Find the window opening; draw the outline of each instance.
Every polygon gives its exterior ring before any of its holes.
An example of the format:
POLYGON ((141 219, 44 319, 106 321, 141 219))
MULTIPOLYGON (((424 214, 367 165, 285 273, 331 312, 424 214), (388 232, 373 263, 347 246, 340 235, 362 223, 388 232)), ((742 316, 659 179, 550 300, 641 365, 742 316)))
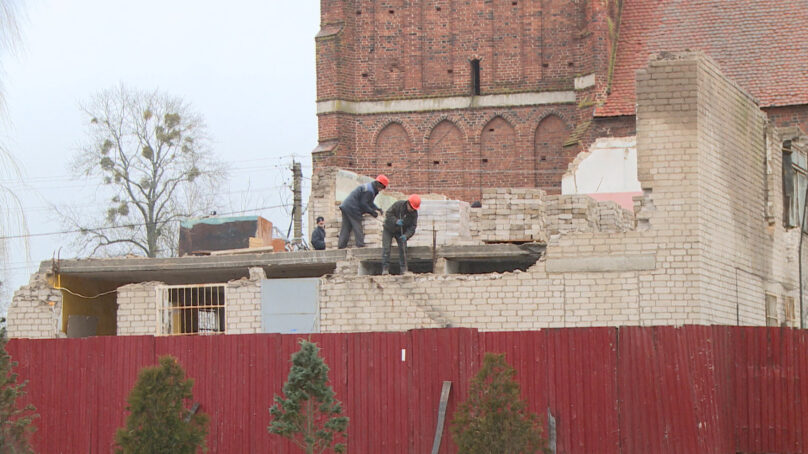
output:
MULTIPOLYGON (((808 160, 803 152, 796 150, 792 150, 790 141, 786 141, 783 146, 783 184, 784 206, 784 225, 787 227, 797 227, 803 218, 803 213, 805 205, 805 200, 806 188, 808 188, 808 160)), ((808 233, 808 229, 803 225, 803 231, 808 233)))
POLYGON ((795 312, 795 298, 788 296, 784 298, 784 304, 785 322, 787 326, 796 326, 795 321, 796 321, 795 312))
POLYGON ((225 321, 226 297, 225 284, 201 284, 193 285, 161 286, 157 288, 158 335, 203 335, 220 334, 225 332, 225 321))
POLYGON ((473 59, 471 62, 472 91, 472 95, 480 95, 480 61, 477 59, 473 59))
POLYGON ((772 294, 766 294, 765 296, 766 308, 765 306, 766 318, 766 326, 778 326, 777 301, 777 297, 772 294))

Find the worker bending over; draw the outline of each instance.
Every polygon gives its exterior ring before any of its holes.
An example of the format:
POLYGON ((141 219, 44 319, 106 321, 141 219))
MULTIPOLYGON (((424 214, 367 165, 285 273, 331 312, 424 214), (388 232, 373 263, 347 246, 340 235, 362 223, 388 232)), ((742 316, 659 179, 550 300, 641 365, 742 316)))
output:
POLYGON ((383 227, 382 238, 382 275, 389 274, 389 267, 391 243, 392 238, 395 238, 398 246, 399 254, 399 262, 402 275, 407 272, 406 249, 407 240, 413 236, 417 227, 418 210, 421 201, 420 196, 416 194, 412 194, 405 200, 401 200, 394 203, 388 210, 383 227))
POLYGON ((378 175, 376 179, 369 183, 363 184, 354 189, 343 201, 339 207, 342 213, 342 222, 338 240, 338 248, 342 249, 347 246, 351 232, 354 231, 355 241, 355 246, 360 248, 365 246, 364 239, 364 233, 362 223, 362 215, 369 214, 376 218, 379 213, 383 213, 382 209, 375 205, 374 200, 378 193, 389 185, 389 179, 384 175, 378 175))

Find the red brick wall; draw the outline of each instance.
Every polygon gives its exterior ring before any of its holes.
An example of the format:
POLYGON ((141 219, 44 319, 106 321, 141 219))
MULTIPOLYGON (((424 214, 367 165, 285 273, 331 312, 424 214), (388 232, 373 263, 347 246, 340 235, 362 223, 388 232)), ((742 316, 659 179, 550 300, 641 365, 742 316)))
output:
POLYGON ((804 132, 808 132, 808 105, 796 105, 798 106, 772 107, 762 109, 767 113, 769 118, 776 126, 780 127, 799 126, 804 132))
POLYGON ((580 2, 565 0, 546 0, 542 2, 523 0, 364 0, 342 1, 321 0, 321 32, 317 39, 318 70, 331 67, 330 60, 336 60, 333 70, 340 73, 319 73, 318 99, 338 99, 360 100, 434 96, 465 95, 470 91, 470 59, 481 59, 482 93, 571 89, 573 77, 597 71, 593 50, 601 48, 608 38, 602 36, 607 8, 595 5, 610 3, 603 0, 580 2), (327 31, 331 28, 341 29, 334 40, 327 31), (587 31, 591 21, 593 30, 587 31))
POLYGON ((349 147, 347 137, 333 154, 314 154, 315 166, 335 166, 370 176, 384 172, 391 180, 390 189, 403 192, 439 193, 467 201, 480 200, 482 187, 542 187, 552 193, 559 193, 561 176, 577 152, 578 147, 561 148, 561 144, 574 126, 577 110, 575 104, 562 106, 522 107, 505 110, 485 109, 387 115, 362 115, 334 114, 328 115, 346 131, 356 131, 354 144, 349 147))
MULTIPOLYGON (((606 81, 611 42, 607 16, 616 15, 613 1, 526 0, 321 0, 321 30, 317 37, 318 101, 339 100, 355 102, 472 95, 471 59, 480 60, 480 95, 573 90, 575 77, 597 73, 597 86, 577 93, 579 98, 593 99, 606 81)), ((319 165, 334 165, 367 175, 383 172, 391 177, 392 188, 405 192, 436 192, 470 201, 479 199, 483 187, 541 187, 551 192, 559 192, 561 176, 580 147, 561 148, 561 144, 589 112, 571 104, 509 108, 461 109, 448 111, 371 115, 332 113, 319 115, 319 142, 338 141, 338 145, 327 153, 314 153, 315 170, 319 165)))

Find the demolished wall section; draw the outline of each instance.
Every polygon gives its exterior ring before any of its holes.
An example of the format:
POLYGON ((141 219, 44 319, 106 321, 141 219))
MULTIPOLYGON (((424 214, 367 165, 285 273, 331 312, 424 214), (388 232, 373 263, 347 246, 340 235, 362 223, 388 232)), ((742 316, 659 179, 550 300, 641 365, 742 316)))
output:
POLYGON ((7 334, 11 338, 55 338, 60 331, 62 312, 62 296, 60 291, 53 288, 44 273, 35 273, 31 278, 28 285, 23 286, 14 293, 8 312, 7 334))
MULTIPOLYGON (((796 238, 778 223, 770 224, 769 201, 782 208, 781 192, 766 194, 766 187, 780 187, 766 180, 764 137, 765 119, 754 104, 730 81, 720 75, 713 62, 699 53, 661 56, 638 74, 638 174, 644 194, 636 199, 640 224, 637 231, 604 232, 587 199, 559 198, 571 213, 551 212, 547 201, 539 197, 528 203, 532 210, 529 222, 544 217, 548 225, 557 225, 559 235, 548 235, 546 259, 523 272, 466 276, 441 276, 427 275, 324 278, 320 288, 322 327, 324 331, 396 330, 440 326, 472 326, 485 330, 516 330, 558 326, 715 324, 765 325, 765 293, 784 301, 795 298, 796 258, 774 258, 773 250, 793 255, 796 238), (793 264, 774 266, 772 259, 793 264), (751 257, 761 247, 758 258, 751 257)), ((480 211, 480 219, 471 214, 470 222, 492 221, 496 224, 471 229, 475 231, 502 232, 492 238, 510 238, 531 233, 523 218, 509 226, 508 207, 513 208, 515 193, 504 190, 489 193, 502 199, 503 211, 480 211), (492 218, 481 220, 483 212, 492 218)), ((634 219, 615 214, 609 222, 619 231, 634 219)))

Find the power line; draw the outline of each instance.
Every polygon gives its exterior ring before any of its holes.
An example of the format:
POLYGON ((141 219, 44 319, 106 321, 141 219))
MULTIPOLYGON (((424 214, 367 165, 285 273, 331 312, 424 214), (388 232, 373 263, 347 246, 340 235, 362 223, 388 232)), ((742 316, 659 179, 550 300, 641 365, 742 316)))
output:
MULTIPOLYGON (((87 186, 86 182, 78 182, 79 178, 69 175, 61 175, 59 176, 46 176, 15 179, 8 179, 0 180, 0 186, 12 189, 17 188, 33 187, 38 183, 47 183, 51 185, 58 182, 76 182, 72 185, 60 185, 60 189, 84 187, 87 186)), ((274 165, 253 167, 241 167, 229 169, 232 175, 247 174, 259 172, 274 169, 283 170, 287 170, 289 166, 285 164, 278 164, 274 165)), ((310 169, 312 166, 302 166, 306 169, 310 169)), ((99 181, 98 186, 102 185, 99 181)))
MULTIPOLYGON (((76 233, 80 233, 84 231, 101 230, 111 230, 125 228, 141 227, 147 225, 144 223, 135 223, 131 224, 125 224, 117 226, 100 227, 92 228, 65 230, 52 232, 48 232, 18 235, 0 236, 0 241, 15 239, 38 237, 76 233)), ((286 205, 274 205, 272 206, 268 206, 243 210, 227 212, 225 213, 218 213, 217 216, 240 214, 268 209, 282 208, 286 205)))

